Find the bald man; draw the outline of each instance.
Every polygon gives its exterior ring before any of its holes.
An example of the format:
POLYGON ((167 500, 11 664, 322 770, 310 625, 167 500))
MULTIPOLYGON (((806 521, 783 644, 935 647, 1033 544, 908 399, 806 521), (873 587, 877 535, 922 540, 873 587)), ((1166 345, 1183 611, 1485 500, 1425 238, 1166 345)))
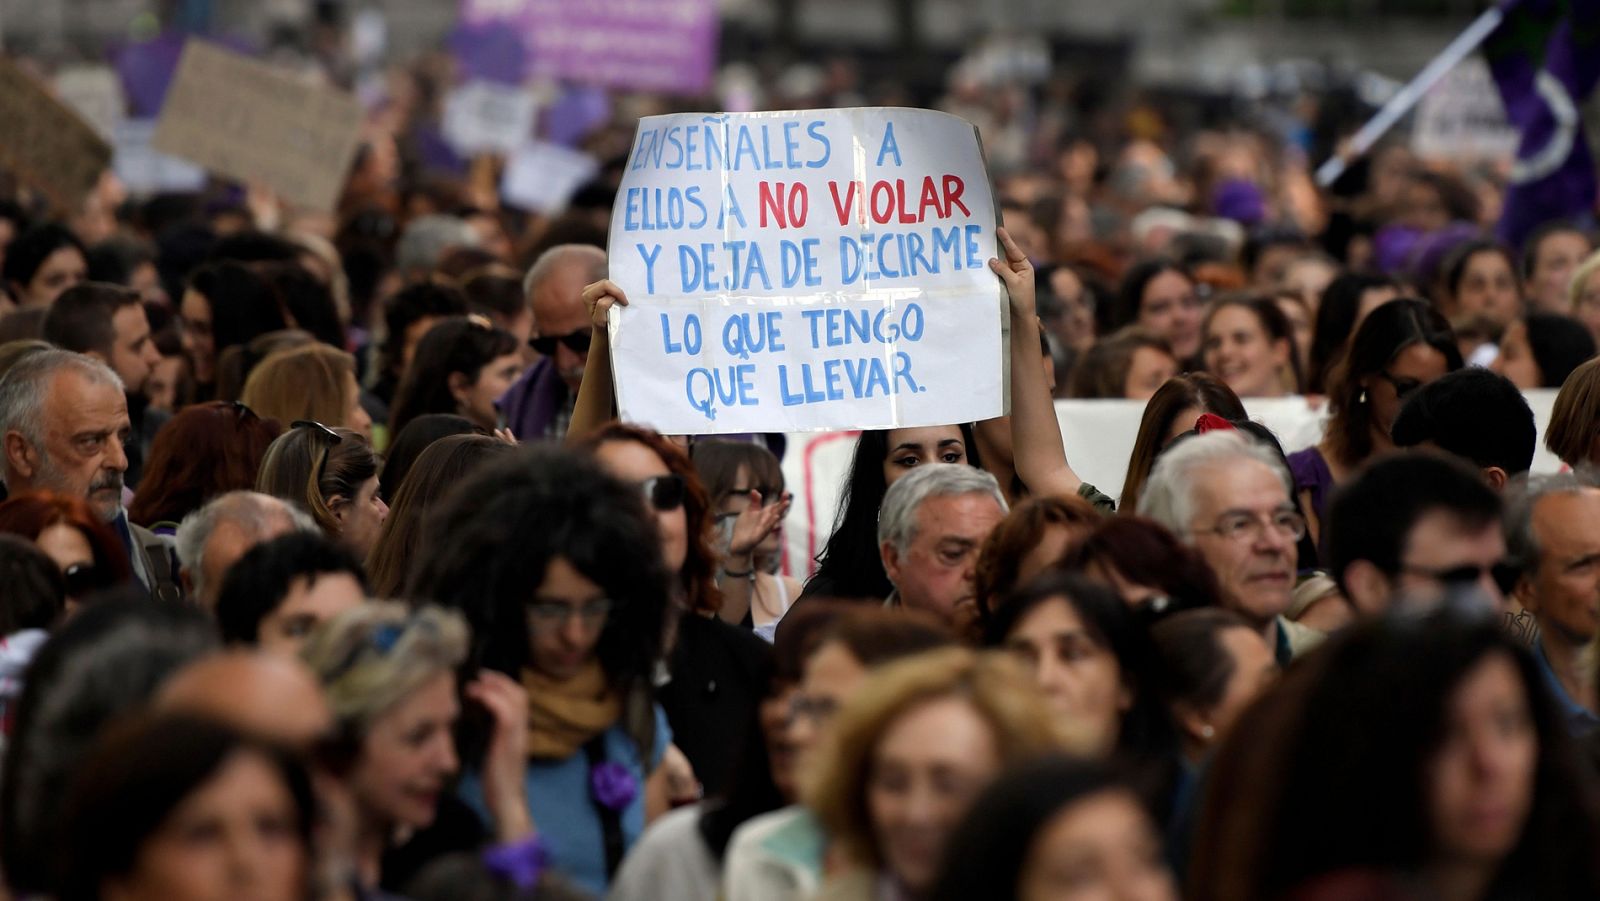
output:
POLYGON ((308 751, 332 730, 333 716, 314 674, 296 658, 254 650, 228 650, 204 656, 171 675, 158 691, 154 704, 157 711, 190 713, 208 717, 245 732, 301 752, 308 751))
POLYGON ((590 245, 564 244, 550 248, 537 259, 524 278, 524 291, 534 314, 534 336, 530 343, 543 355, 499 401, 507 425, 520 440, 559 439, 565 435, 586 363, 592 328, 581 290, 588 284, 607 276, 607 259, 604 250, 590 245))

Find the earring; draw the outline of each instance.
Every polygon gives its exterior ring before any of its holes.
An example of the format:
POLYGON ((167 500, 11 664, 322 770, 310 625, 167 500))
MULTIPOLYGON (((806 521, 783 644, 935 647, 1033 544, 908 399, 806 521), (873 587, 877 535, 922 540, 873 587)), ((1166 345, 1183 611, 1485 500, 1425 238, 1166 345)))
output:
POLYGON ((1360 393, 1358 397, 1358 404, 1365 404, 1367 401, 1367 394, 1364 388, 1360 393))
POLYGON ((1202 727, 1201 734, 1204 738, 1209 739, 1213 738, 1215 733, 1214 727, 1208 724, 1202 727))

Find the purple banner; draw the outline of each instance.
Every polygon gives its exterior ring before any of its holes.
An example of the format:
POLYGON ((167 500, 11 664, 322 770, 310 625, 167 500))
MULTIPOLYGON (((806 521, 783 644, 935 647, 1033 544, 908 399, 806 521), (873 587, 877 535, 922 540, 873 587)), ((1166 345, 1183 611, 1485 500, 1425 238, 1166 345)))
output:
POLYGON ((716 0, 525 0, 524 14, 536 73, 614 88, 690 94, 708 91, 717 55, 718 25, 716 0))

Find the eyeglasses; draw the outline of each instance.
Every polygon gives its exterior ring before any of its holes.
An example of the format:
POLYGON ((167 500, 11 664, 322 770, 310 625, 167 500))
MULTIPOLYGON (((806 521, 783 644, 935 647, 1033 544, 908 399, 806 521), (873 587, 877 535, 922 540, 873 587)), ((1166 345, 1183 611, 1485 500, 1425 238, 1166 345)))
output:
POLYGON ((69 566, 63 573, 66 597, 81 598, 100 590, 110 587, 110 582, 107 571, 91 563, 80 563, 69 566))
POLYGON ((667 474, 646 479, 640 483, 640 488, 645 499, 658 512, 667 512, 678 509, 683 503, 686 493, 686 485, 682 477, 676 474, 667 474))
POLYGON ((564 345, 570 350, 578 354, 586 353, 589 349, 593 334, 588 330, 580 330, 565 335, 555 336, 541 336, 530 338, 528 342, 529 346, 544 356, 554 356, 558 345, 564 345))
POLYGON ((1390 383, 1396 393, 1397 399, 1403 401, 1423 386, 1423 382, 1413 378, 1395 376, 1384 369, 1376 373, 1382 378, 1390 383))
POLYGON ((587 628, 592 629, 603 625, 613 608, 613 603, 610 599, 600 598, 579 606, 553 601, 535 601, 527 606, 527 619, 531 630, 543 634, 557 632, 575 617, 587 628))
POLYGON ((1285 510, 1276 512, 1267 517, 1242 512, 1225 514, 1212 527, 1192 529, 1191 532, 1215 534, 1227 540, 1236 542, 1261 540, 1268 528, 1277 534, 1297 542, 1306 534, 1306 521, 1298 512, 1285 510))
POLYGON ((296 420, 291 423, 291 429, 309 428, 312 434, 320 438, 326 439, 327 443, 319 443, 317 462, 313 466, 316 482, 320 485, 325 470, 326 462, 332 446, 340 444, 343 440, 343 436, 327 426, 319 422, 304 420, 296 420))

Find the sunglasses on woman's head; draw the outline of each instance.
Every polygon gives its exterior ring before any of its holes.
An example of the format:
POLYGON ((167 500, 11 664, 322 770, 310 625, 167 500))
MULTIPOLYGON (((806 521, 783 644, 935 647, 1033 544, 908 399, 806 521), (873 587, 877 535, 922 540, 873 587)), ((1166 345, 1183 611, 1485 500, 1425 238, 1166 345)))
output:
POLYGON ((686 486, 682 477, 676 474, 667 474, 647 479, 640 483, 644 498, 657 511, 666 512, 678 509, 683 503, 686 492, 686 486))

